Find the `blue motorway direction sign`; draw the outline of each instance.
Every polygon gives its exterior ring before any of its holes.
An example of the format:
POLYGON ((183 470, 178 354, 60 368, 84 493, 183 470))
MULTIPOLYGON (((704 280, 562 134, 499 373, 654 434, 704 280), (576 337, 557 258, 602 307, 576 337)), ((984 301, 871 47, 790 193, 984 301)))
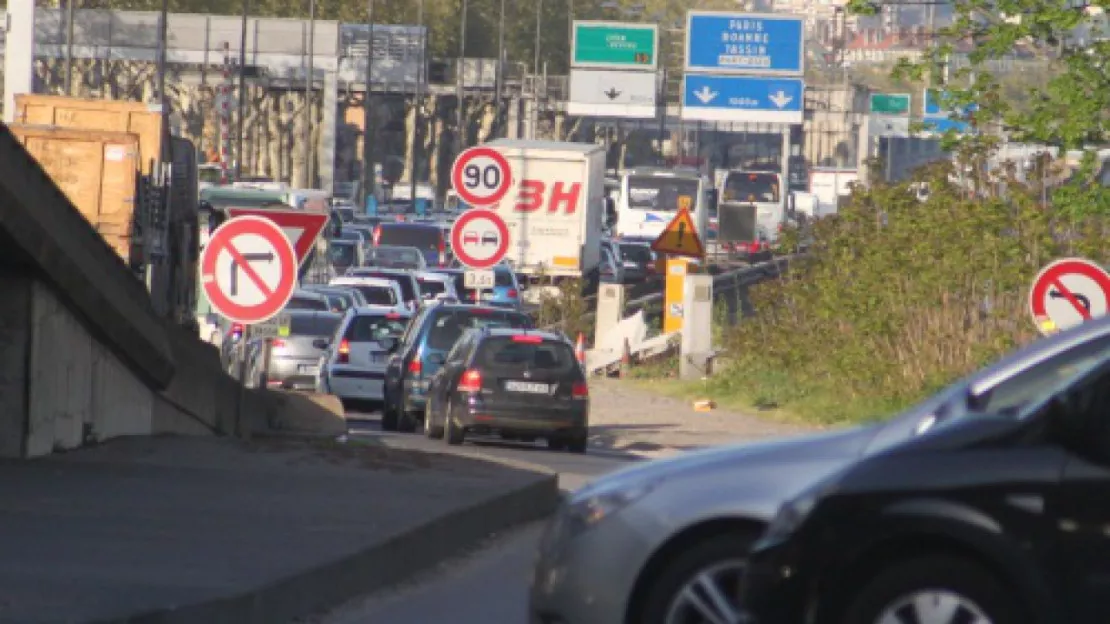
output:
POLYGON ((687 72, 733 73, 752 74, 801 75, 804 70, 804 25, 801 17, 770 14, 753 14, 689 11, 687 17, 685 67, 687 72))
POLYGON ((944 133, 950 129, 962 134, 970 131, 970 123, 961 120, 969 113, 973 112, 978 108, 974 103, 962 110, 951 111, 943 109, 939 101, 944 99, 943 93, 937 93, 925 88, 923 99, 923 125, 926 132, 944 133))
POLYGON ((729 122, 759 122, 793 124, 803 124, 804 96, 804 83, 801 78, 695 74, 689 73, 685 76, 683 88, 682 115, 683 120, 729 122))

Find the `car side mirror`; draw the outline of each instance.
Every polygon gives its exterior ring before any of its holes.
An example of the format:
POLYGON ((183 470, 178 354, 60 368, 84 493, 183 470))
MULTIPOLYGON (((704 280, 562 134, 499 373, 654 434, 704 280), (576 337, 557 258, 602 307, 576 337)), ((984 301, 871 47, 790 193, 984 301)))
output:
POLYGON ((389 337, 378 340, 378 344, 388 353, 392 353, 396 351, 398 344, 397 339, 389 337))
POLYGON ((438 353, 433 353, 428 356, 427 359, 430 364, 437 365, 441 365, 445 363, 445 355, 438 353))
POLYGON ((330 346, 330 342, 328 340, 320 338, 321 339, 315 339, 312 344, 315 348, 320 349, 326 349, 330 346))

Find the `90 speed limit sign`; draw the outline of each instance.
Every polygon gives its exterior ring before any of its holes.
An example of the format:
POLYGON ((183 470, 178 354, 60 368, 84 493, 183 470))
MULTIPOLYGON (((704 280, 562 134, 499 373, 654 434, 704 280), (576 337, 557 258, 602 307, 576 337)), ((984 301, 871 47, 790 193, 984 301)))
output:
POLYGON ((509 164, 502 154, 491 148, 479 146, 467 149, 458 156, 453 165, 451 179, 453 189, 462 201, 472 206, 488 206, 498 203, 508 191, 511 181, 511 173, 509 164))

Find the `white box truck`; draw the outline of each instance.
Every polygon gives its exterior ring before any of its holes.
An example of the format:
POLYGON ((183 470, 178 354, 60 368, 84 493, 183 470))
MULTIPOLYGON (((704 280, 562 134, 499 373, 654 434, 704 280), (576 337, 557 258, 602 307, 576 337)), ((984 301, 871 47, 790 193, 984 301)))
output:
POLYGON ((605 194, 605 153, 602 145, 533 140, 498 139, 484 145, 501 153, 508 162, 511 172, 511 182, 507 193, 498 204, 491 206, 505 221, 510 234, 510 244, 507 259, 516 272, 533 278, 541 276, 557 278, 577 277, 590 278, 599 265, 601 256, 600 246, 607 214, 605 194))

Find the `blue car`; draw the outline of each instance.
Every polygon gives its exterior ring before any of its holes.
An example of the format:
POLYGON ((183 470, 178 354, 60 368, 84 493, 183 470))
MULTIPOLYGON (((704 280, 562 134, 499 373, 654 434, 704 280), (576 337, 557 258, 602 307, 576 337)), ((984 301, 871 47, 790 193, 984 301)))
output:
MULTIPOLYGON (((495 280, 495 285, 492 290, 482 291, 480 304, 516 310, 521 308, 521 289, 515 273, 505 265, 499 265, 494 268, 495 280)), ((435 272, 453 275, 455 282, 456 290, 460 295, 461 301, 468 303, 475 303, 475 291, 464 288, 464 274, 466 269, 458 267, 453 267, 449 269, 436 269, 435 272)))
POLYGON ((446 252, 446 239, 441 228, 435 224, 403 222, 381 222, 374 228, 373 242, 374 246, 391 246, 414 247, 420 250, 424 256, 427 267, 441 267, 445 265, 447 259, 446 252))

